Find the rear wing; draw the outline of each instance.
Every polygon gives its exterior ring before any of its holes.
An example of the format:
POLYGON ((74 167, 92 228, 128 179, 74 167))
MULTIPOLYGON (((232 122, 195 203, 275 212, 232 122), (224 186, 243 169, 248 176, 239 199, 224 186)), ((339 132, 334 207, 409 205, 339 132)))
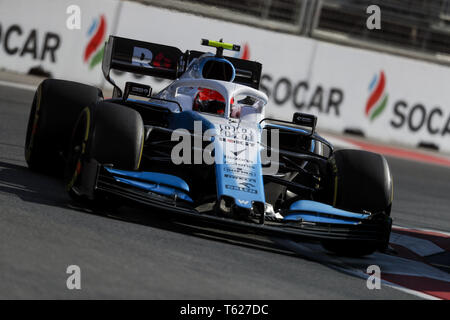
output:
POLYGON ((102 65, 102 70, 105 77, 114 87, 120 90, 110 77, 110 70, 115 69, 121 71, 151 76, 168 79, 176 79, 178 76, 178 67, 180 59, 184 56, 180 49, 175 47, 112 36, 106 41, 102 65))
MULTIPOLYGON (((121 71, 144 75, 173 80, 178 78, 186 69, 189 62, 203 54, 203 52, 195 51, 187 51, 184 53, 179 49, 175 47, 114 36, 110 36, 105 45, 102 67, 103 74, 106 80, 112 84, 118 92, 118 96, 122 96, 122 90, 118 87, 110 76, 110 70, 115 69, 121 71)), ((249 61, 231 57, 223 56, 235 66, 236 74, 234 82, 252 87, 258 89, 260 81, 262 65, 257 62, 249 61)))

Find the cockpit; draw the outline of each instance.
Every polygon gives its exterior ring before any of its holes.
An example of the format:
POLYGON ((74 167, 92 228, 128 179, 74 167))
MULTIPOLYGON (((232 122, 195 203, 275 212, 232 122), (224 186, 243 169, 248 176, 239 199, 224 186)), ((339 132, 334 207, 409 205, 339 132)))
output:
POLYGON ((263 115, 264 107, 267 102, 267 96, 263 93, 251 87, 234 82, 236 75, 236 71, 235 67, 229 60, 222 56, 219 50, 224 43, 218 42, 218 53, 215 55, 211 53, 205 53, 191 60, 186 67, 186 71, 179 78, 170 85, 161 93, 161 97, 169 100, 173 99, 179 102, 183 107, 183 111, 190 110, 199 112, 228 118, 243 119, 251 121, 255 121, 263 115))
MULTIPOLYGON (((200 87, 194 99, 192 110, 207 113, 219 115, 225 115, 226 107, 225 98, 217 91, 210 89, 200 87)), ((253 113, 261 113, 264 106, 264 102, 256 97, 253 97, 249 95, 231 96, 230 105, 230 118, 240 119, 240 118, 253 113)))

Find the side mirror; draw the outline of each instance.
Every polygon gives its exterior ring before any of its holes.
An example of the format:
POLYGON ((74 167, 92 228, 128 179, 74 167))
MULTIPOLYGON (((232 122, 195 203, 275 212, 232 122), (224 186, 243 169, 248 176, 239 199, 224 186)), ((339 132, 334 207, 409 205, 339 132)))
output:
POLYGON ((130 94, 131 95, 145 97, 149 98, 150 97, 152 92, 152 88, 148 85, 146 85, 138 83, 130 82, 126 82, 124 93, 123 100, 126 100, 130 94))
POLYGON ((312 133, 314 133, 317 122, 317 118, 315 115, 297 112, 298 113, 294 113, 292 122, 295 124, 303 126, 312 128, 312 133))
POLYGON ((113 89, 113 92, 112 97, 114 98, 118 98, 122 97, 122 91, 120 90, 121 89, 115 86, 113 89))

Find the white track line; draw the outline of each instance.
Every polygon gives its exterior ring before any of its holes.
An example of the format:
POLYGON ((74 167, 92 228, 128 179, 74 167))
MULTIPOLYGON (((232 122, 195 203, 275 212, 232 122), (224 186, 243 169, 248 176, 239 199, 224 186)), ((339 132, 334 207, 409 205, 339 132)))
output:
POLYGON ((37 85, 24 84, 20 83, 4 81, 0 80, 0 86, 4 86, 9 87, 21 89, 32 91, 35 91, 37 87, 37 85))
POLYGON ((391 234, 389 242, 398 245, 405 247, 422 257, 445 252, 445 250, 428 240, 402 234, 396 233, 394 229, 391 234))
MULTIPOLYGON (((365 257, 363 265, 358 258, 352 258, 338 257, 326 254, 324 250, 319 250, 320 245, 303 243, 299 243, 289 240, 277 238, 271 238, 278 244, 302 256, 323 264, 336 270, 367 280, 370 276, 355 266, 362 264, 359 266, 374 264, 380 265, 388 274, 401 274, 406 275, 421 276, 442 281, 450 281, 449 275, 440 270, 422 263, 399 257, 392 257, 388 255, 376 252, 373 256, 365 257)), ((424 299, 435 300, 443 300, 439 298, 422 292, 410 289, 382 279, 381 283, 386 286, 424 299)), ((430 252, 440 251, 443 249, 431 247, 428 243, 421 243, 422 246, 418 252, 426 254, 430 252)), ((405 230, 411 230, 411 229, 395 226, 405 230)), ((439 233, 439 231, 431 230, 426 231, 439 233)))
MULTIPOLYGON (((407 293, 424 299, 431 300, 443 300, 439 298, 419 291, 418 291, 406 288, 401 286, 382 279, 381 280, 381 284, 388 287, 407 293)), ((345 268, 337 266, 331 266, 331 267, 344 273, 352 275, 363 279, 366 280, 368 279, 369 275, 363 272, 345 268)))
POLYGON ((449 236, 450 238, 450 233, 448 232, 437 230, 421 228, 408 228, 396 225, 393 225, 393 228, 396 228, 408 231, 419 231, 435 233, 440 233, 446 236, 449 236))
POLYGON ((333 145, 334 147, 344 149, 361 149, 361 147, 357 146, 357 145, 342 139, 336 136, 327 134, 321 134, 322 138, 323 137, 333 145))

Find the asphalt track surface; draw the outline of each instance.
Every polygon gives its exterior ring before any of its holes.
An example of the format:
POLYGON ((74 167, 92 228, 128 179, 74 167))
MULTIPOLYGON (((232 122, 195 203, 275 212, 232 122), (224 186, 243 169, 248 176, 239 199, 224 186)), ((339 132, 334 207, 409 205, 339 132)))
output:
MULTIPOLYGON (((112 216, 102 216, 73 206, 59 180, 28 171, 25 163, 23 147, 27 120, 33 93, 27 90, 0 86, 0 299, 31 298, 136 298, 159 299, 419 299, 415 296, 386 286, 379 290, 368 290, 364 280, 336 270, 283 248, 272 239, 250 235, 245 235, 203 224, 194 224, 165 216, 158 212, 122 208, 112 216), (77 264, 81 269, 82 290, 67 290, 66 285, 66 267, 77 264)), ((393 211, 394 223, 401 226, 428 228, 445 231, 450 230, 450 184, 450 168, 388 158, 395 181, 395 197, 393 211)))

